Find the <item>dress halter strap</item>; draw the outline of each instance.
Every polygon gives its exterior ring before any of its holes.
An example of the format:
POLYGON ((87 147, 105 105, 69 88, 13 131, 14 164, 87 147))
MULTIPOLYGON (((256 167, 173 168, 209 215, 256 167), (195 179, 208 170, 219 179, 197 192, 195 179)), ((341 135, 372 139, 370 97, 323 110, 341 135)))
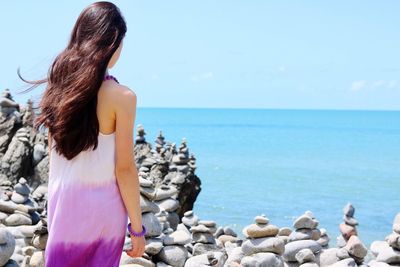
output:
POLYGON ((109 74, 105 75, 103 80, 111 80, 111 79, 117 82, 118 83, 119 83, 117 79, 112 75, 107 75, 109 74))

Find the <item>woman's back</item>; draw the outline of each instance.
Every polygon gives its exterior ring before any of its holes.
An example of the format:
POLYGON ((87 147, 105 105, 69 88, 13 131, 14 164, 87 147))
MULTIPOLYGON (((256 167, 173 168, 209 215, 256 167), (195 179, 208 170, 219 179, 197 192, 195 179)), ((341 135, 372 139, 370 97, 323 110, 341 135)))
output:
MULTIPOLYGON (((46 266, 118 266, 123 248, 128 220, 127 212, 120 194, 115 174, 115 151, 116 137, 115 131, 109 134, 98 132, 98 147, 94 150, 81 151, 77 156, 70 160, 59 154, 54 148, 56 143, 54 139, 51 140, 51 151, 49 171, 48 198, 48 225, 49 235, 46 247, 46 266)), ((105 90, 113 89, 106 86, 108 82, 104 82, 98 96, 99 100, 98 111, 99 124, 112 123, 107 121, 107 98, 105 90)))

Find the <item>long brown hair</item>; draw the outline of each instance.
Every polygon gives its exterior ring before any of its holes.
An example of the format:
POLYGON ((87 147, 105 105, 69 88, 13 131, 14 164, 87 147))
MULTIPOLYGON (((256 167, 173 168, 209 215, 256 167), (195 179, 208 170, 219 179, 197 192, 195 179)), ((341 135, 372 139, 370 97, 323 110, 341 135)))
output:
POLYGON ((104 1, 100 1, 91 4, 82 11, 75 24, 67 47, 57 56, 48 71, 47 79, 28 81, 22 77, 18 68, 18 75, 24 81, 34 85, 23 92, 29 91, 41 84, 47 82, 47 86, 39 105, 41 111, 34 123, 34 127, 37 131, 42 124, 48 129, 52 137, 56 142, 55 149, 68 159, 72 159, 82 151, 91 148, 96 149, 98 144, 99 124, 96 111, 97 101, 97 94, 104 78, 109 61, 125 36, 127 29, 125 21, 118 7, 112 3, 104 1))

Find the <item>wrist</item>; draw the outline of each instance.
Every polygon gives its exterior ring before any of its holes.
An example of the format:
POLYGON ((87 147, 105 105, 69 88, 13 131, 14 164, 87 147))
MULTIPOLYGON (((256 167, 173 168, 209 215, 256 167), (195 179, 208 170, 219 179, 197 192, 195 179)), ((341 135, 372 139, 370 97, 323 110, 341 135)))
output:
POLYGON ((142 225, 140 222, 139 224, 136 222, 130 222, 129 225, 130 223, 130 227, 133 231, 137 232, 141 232, 142 230, 142 225))
POLYGON ((144 235, 148 232, 147 231, 144 225, 141 225, 141 229, 140 231, 136 231, 131 228, 131 223, 129 223, 127 227, 128 231, 131 236, 139 237, 146 236, 144 235))

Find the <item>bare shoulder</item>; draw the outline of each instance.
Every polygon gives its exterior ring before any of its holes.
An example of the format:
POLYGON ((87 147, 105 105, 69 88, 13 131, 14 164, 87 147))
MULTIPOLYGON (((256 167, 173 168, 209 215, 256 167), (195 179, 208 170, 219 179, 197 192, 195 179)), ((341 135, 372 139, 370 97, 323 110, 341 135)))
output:
POLYGON ((104 86, 105 87, 104 94, 105 94, 107 99, 109 99, 112 104, 114 111, 120 109, 126 110, 129 109, 134 109, 136 108, 137 98, 135 91, 131 88, 125 85, 120 84, 113 82, 111 82, 104 86))

